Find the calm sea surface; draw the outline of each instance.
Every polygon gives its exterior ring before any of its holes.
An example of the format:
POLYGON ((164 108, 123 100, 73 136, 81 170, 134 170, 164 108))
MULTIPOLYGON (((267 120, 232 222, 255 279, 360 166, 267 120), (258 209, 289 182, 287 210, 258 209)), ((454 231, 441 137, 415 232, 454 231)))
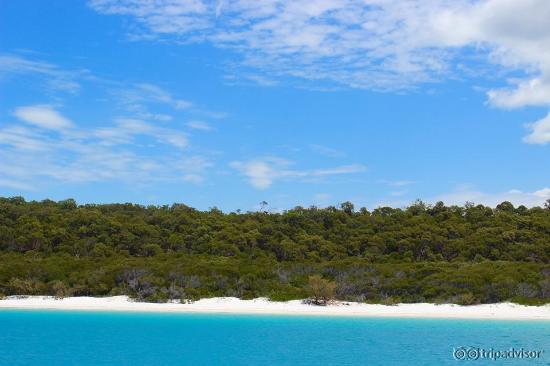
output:
POLYGON ((0 310, 0 365, 160 365, 409 365, 550 365, 550 322, 454 320, 314 317, 280 316, 218 315, 84 312, 0 310), (509 350, 544 351, 538 359, 484 360, 477 349, 458 349, 462 347, 480 347, 486 350, 509 350), (479 355, 478 360, 458 361, 453 358, 454 347, 458 357, 479 355))

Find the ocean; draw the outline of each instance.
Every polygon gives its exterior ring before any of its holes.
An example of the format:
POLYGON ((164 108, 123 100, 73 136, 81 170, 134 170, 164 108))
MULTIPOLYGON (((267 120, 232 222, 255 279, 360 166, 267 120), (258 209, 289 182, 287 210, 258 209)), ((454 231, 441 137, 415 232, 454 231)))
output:
POLYGON ((367 318, 304 316, 183 314, 17 310, 16 310, 0 310, 0 365, 81 366, 122 365, 326 365, 506 365, 550 365, 550 321, 447 320, 437 319, 367 318))

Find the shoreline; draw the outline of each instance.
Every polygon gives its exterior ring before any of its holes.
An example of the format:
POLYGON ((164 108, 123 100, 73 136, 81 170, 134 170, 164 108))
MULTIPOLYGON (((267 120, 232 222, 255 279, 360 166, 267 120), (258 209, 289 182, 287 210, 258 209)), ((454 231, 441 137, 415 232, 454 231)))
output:
POLYGON ((325 306, 319 306, 303 304, 300 299, 286 302, 273 302, 263 298, 248 300, 242 300, 235 298, 212 298, 202 299, 189 304, 173 303, 150 303, 133 301, 126 296, 100 297, 70 297, 62 299, 56 299, 50 296, 37 296, 19 297, 11 296, 0 301, 0 309, 37 310, 94 311, 121 312, 193 313, 214 314, 286 315, 315 316, 379 317, 404 318, 476 319, 513 320, 550 320, 550 304, 542 306, 527 306, 510 303, 504 303, 463 306, 452 304, 443 304, 439 305, 426 303, 388 305, 368 304, 348 302, 341 302, 325 306))

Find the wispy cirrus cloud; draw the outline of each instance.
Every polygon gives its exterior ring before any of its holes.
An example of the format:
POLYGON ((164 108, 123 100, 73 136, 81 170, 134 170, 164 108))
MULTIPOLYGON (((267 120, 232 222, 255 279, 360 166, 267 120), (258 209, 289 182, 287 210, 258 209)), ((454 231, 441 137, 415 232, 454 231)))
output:
POLYGON ((26 125, 14 123, 6 124, 0 129, 0 186, 17 189, 32 189, 39 182, 44 183, 44 179, 64 183, 85 183, 107 181, 118 181, 135 184, 147 184, 160 181, 200 183, 205 170, 211 166, 209 160, 186 151, 189 143, 186 134, 171 128, 161 127, 144 121, 128 118, 118 118, 109 124, 92 128, 83 128, 51 106, 40 105, 17 107, 14 116, 26 125), (158 154, 157 149, 162 149, 163 154, 158 154))
POLYGON ((193 107, 193 103, 185 99, 178 98, 161 86, 150 83, 124 83, 116 81, 109 81, 106 90, 109 95, 113 97, 120 109, 126 112, 131 113, 137 118, 167 122, 174 120, 173 114, 184 111, 188 111, 193 107), (159 107, 169 108, 170 112, 166 113, 151 112, 151 108, 155 109, 159 107))
MULTIPOLYGON (((42 82, 33 88, 42 92, 46 89, 55 93, 58 100, 62 100, 66 92, 76 93, 90 86, 98 87, 107 95, 114 98, 122 109, 132 113, 141 118, 162 121, 171 121, 174 116, 164 113, 153 113, 149 111, 148 106, 153 105, 160 105, 165 106, 175 111, 189 111, 194 107, 193 103, 186 99, 180 98, 164 88, 156 84, 143 82, 130 82, 96 76, 89 69, 76 69, 64 68, 52 63, 41 60, 32 59, 16 54, 0 54, 0 81, 17 77, 24 77, 26 81, 38 79, 42 82)), ((224 118, 223 114, 218 113, 214 118, 224 118)), ((201 110, 200 113, 209 113, 201 110)))
POLYGON ((197 130, 205 131, 209 131, 213 130, 212 126, 205 122, 196 120, 193 120, 186 123, 186 126, 192 129, 197 130))
MULTIPOLYGON (((501 108, 520 108, 526 106, 550 106, 550 26, 550 3, 546 0, 340 0, 162 0, 153 2, 140 0, 90 0, 90 7, 100 13, 130 17, 138 27, 140 36, 151 39, 170 39, 183 43, 208 42, 218 47, 232 50, 241 57, 237 67, 243 70, 231 73, 231 79, 255 80, 248 75, 254 75, 259 85, 275 85, 281 79, 308 81, 316 88, 335 86, 381 90, 409 89, 419 84, 454 78, 471 77, 466 70, 475 69, 476 76, 494 78, 496 66, 503 76, 513 72, 516 78, 502 79, 503 86, 489 88, 487 95, 489 105, 501 108), (490 69, 492 74, 484 74, 483 69, 490 69)), ((531 143, 537 139, 527 137, 524 141, 531 143)))
POLYGON ((9 77, 12 75, 32 75, 42 78, 47 88, 57 91, 75 93, 79 91, 81 87, 79 79, 87 76, 89 73, 86 69, 74 70, 63 69, 51 63, 42 61, 32 60, 16 55, 0 55, 0 79, 9 77))
MULTIPOLYGON (((149 39, 170 37, 179 42, 210 42, 219 47, 231 48, 242 56, 241 64, 262 71, 269 70, 272 77, 289 77, 308 80, 323 80, 354 87, 379 88, 402 88, 418 82, 431 80, 434 75, 446 72, 448 66, 445 62, 446 53, 436 49, 422 38, 419 32, 425 21, 433 16, 447 1, 410 2, 339 0, 306 0, 290 1, 272 0, 259 2, 247 0, 212 1, 190 0, 168 0, 153 2, 138 0, 91 0, 89 5, 99 13, 114 14, 132 17, 141 28, 136 33, 149 39)), ((242 77, 265 84, 266 76, 257 73, 244 72, 242 77)), ((270 78, 269 86, 277 82, 270 78)))
POLYGON ((345 165, 329 168, 322 169, 302 170, 293 169, 294 162, 289 160, 277 157, 270 156, 244 161, 234 161, 230 163, 230 167, 234 168, 247 178, 250 185, 257 189, 268 189, 275 181, 282 180, 288 180, 320 178, 337 175, 360 173, 366 170, 365 166, 358 164, 345 165))
MULTIPOLYGON (((487 62, 514 69, 544 73, 550 65, 550 58, 547 43, 550 32, 546 25, 550 10, 550 4, 544 0, 515 1, 511 0, 417 0, 403 1, 381 0, 271 0, 259 2, 248 0, 165 0, 152 2, 140 0, 90 0, 89 5, 99 13, 129 16, 141 27, 141 32, 156 37, 170 37, 180 42, 210 42, 220 47, 231 48, 242 55, 244 64, 261 69, 267 68, 276 74, 315 80, 327 79, 347 86, 371 88, 401 88, 449 75, 465 59, 459 48, 475 46, 475 53, 487 56, 487 62)), ((492 93, 491 100, 495 103, 507 104, 503 93, 492 93)))
MULTIPOLYGON (((39 84, 29 84, 30 89, 41 93, 46 84, 54 94, 49 96, 55 103, 33 104, 14 107, 9 114, 16 121, 3 121, 0 125, 0 186, 6 188, 28 190, 50 183, 82 183, 114 181, 135 185, 145 185, 155 182, 201 183, 212 164, 207 158, 195 154, 189 149, 190 143, 181 123, 173 123, 174 116, 158 110, 174 114, 191 113, 194 103, 178 97, 164 88, 150 83, 127 82, 96 77, 88 70, 73 71, 45 61, 34 60, 18 55, 0 55, 0 80, 7 83, 19 80, 40 80, 39 84), (63 112, 66 88, 53 88, 74 82, 75 88, 84 93, 88 87, 93 87, 100 94, 97 98, 106 112, 110 111, 116 117, 108 117, 91 127, 85 127, 81 124, 82 112, 73 110, 72 116, 63 112)), ((70 98, 80 98, 80 93, 70 98)))
POLYGON ((131 89, 128 93, 127 98, 133 99, 137 101, 141 101, 145 99, 152 100, 169 105, 176 109, 187 109, 191 107, 192 103, 187 100, 174 98, 170 93, 156 85, 148 83, 140 83, 135 85, 135 89, 131 89))
POLYGON ((188 141, 187 137, 184 133, 168 128, 159 127, 138 119, 126 118, 116 118, 114 126, 108 127, 102 127, 91 131, 92 135, 98 138, 100 143, 107 146, 121 144, 127 144, 133 142, 136 136, 147 136, 153 138, 156 142, 168 144, 178 148, 184 148, 188 146, 188 141))

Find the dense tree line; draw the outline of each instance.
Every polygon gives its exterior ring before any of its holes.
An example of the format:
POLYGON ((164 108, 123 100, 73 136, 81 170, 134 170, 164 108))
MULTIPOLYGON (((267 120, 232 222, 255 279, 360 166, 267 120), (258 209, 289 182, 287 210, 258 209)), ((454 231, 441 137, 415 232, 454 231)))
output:
POLYGON ((215 208, 202 212, 182 204, 167 206, 144 206, 132 204, 78 205, 74 200, 29 202, 20 197, 0 198, 0 295, 47 294, 67 296, 127 294, 146 301, 189 300, 211 296, 235 296, 243 298, 266 296, 276 300, 303 298, 308 294, 308 280, 319 275, 335 284, 334 292, 338 299, 386 303, 427 301, 470 304, 512 300, 523 303, 550 303, 550 201, 543 207, 525 208, 504 201, 495 208, 467 203, 463 206, 427 205, 419 201, 404 209, 383 207, 369 211, 364 208, 356 210, 349 201, 336 208, 299 207, 280 213, 257 212, 225 213, 215 208))

